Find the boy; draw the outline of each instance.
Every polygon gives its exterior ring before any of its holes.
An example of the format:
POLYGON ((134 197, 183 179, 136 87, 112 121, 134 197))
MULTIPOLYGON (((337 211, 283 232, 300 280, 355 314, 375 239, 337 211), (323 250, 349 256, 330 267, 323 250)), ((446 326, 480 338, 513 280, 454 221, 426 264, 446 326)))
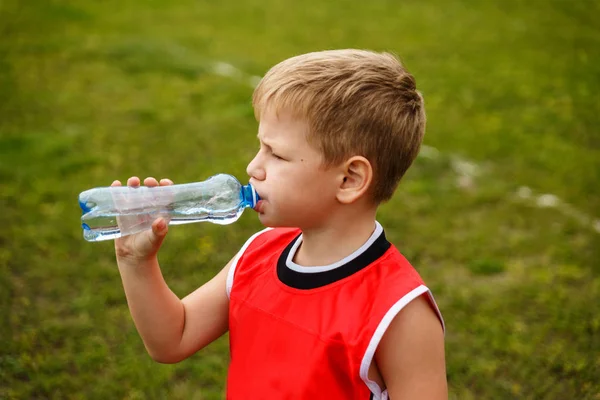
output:
MULTIPOLYGON (((150 231, 115 240, 116 255, 131 315, 149 353, 157 362, 172 363, 185 359, 229 330, 231 357, 227 386, 227 399, 447 399, 443 335, 443 321, 432 296, 415 270, 386 239, 381 226, 375 219, 377 206, 391 197, 399 181, 418 153, 425 127, 423 99, 416 89, 414 79, 392 55, 355 50, 338 50, 306 54, 283 61, 268 72, 254 92, 253 103, 259 126, 260 149, 247 168, 251 183, 262 199, 255 208, 263 225, 270 227, 254 235, 214 278, 181 300, 168 288, 161 275, 156 255, 167 232, 167 222, 158 218, 150 231)), ((144 179, 147 186, 169 185, 171 180, 144 179)), ((131 177, 126 184, 138 187, 139 178, 131 177)))

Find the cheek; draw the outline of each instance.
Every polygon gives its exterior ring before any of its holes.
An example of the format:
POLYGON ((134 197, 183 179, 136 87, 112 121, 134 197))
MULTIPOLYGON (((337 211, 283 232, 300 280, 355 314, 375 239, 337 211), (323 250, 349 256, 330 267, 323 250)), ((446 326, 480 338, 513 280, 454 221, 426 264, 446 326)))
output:
MULTIPOLYGON (((319 205, 331 198, 335 197, 332 177, 325 172, 313 167, 306 165, 297 166, 285 165, 273 165, 268 171, 267 176, 269 198, 274 202, 294 203, 295 204, 302 203, 308 206, 319 205)), ((283 203, 278 206, 286 207, 283 203)))
POLYGON ((273 162, 267 169, 267 180, 270 187, 274 190, 280 191, 280 188, 285 188, 294 187, 296 183, 300 184, 304 177, 304 174, 296 168, 295 168, 280 161, 278 162, 273 162))

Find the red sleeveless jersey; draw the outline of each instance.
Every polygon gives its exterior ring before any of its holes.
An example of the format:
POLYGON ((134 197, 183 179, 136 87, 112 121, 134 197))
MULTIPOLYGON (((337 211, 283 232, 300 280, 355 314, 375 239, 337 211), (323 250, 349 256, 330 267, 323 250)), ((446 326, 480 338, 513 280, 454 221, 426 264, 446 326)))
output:
POLYGON ((387 399, 387 392, 368 378, 368 371, 380 340, 393 319, 403 307, 416 297, 426 293, 443 326, 443 321, 431 294, 416 271, 387 239, 378 223, 377 228, 367 243, 354 253, 340 262, 325 267, 302 267, 292 262, 294 255, 301 242, 301 230, 280 228, 263 230, 248 240, 232 265, 227 281, 227 291, 230 298, 229 319, 231 362, 229 368, 227 386, 227 399, 235 400, 278 399, 305 399, 309 400, 330 399, 387 399))

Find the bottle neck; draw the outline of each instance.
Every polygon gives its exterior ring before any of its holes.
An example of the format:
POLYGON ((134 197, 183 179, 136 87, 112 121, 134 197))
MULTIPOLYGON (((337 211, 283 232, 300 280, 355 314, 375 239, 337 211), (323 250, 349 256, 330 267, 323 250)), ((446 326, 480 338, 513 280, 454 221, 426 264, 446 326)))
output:
POLYGON ((242 186, 241 190, 241 194, 242 200, 244 207, 254 208, 260 199, 259 195, 253 187, 249 184, 242 186))

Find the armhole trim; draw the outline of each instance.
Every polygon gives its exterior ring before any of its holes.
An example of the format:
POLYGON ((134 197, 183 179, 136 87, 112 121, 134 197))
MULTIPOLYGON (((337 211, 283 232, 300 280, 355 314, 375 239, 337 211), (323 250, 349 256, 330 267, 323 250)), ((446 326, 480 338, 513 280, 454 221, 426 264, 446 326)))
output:
POLYGON ((441 323, 445 335, 445 327, 443 319, 438 307, 429 289, 425 285, 420 285, 407 294, 395 303, 387 312, 377 327, 370 341, 360 366, 360 376, 365 384, 373 394, 373 400, 384 400, 388 399, 387 390, 382 390, 376 382, 370 380, 368 377, 369 368, 373 361, 376 350, 382 338, 392 321, 401 310, 414 299, 425 293, 428 293, 428 298, 441 323))
POLYGON ((253 241, 261 234, 273 229, 269 227, 262 230, 256 233, 249 238, 235 256, 228 272, 226 283, 226 290, 227 296, 229 299, 232 290, 234 279, 235 270, 238 262, 240 258, 244 253, 253 241))

